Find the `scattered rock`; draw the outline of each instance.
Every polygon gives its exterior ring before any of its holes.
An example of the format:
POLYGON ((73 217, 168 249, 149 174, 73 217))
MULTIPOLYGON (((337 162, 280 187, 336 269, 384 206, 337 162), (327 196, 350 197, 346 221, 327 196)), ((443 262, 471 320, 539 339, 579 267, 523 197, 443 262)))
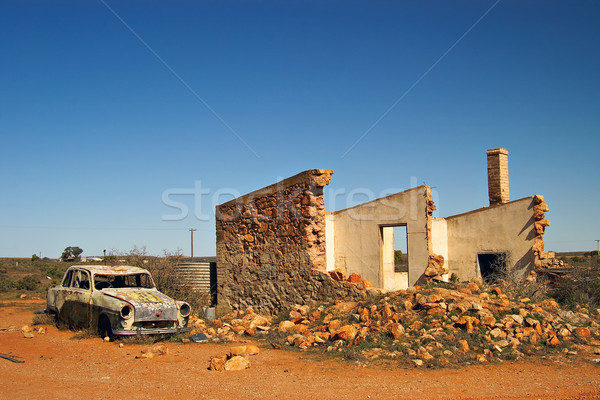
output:
POLYGON ((233 356, 247 356, 248 354, 247 350, 247 346, 241 345, 237 346, 232 346, 230 349, 230 354, 233 356))
POLYGON ((247 346, 246 344, 246 350, 248 355, 255 355, 259 354, 260 350, 258 346, 252 344, 248 344, 247 346))
POLYGON ((210 361, 209 370, 218 371, 223 371, 225 368, 225 364, 227 360, 227 356, 228 357, 226 353, 222 353, 218 355, 211 357, 210 361))
POLYGON ((247 358, 240 356, 233 356, 233 357, 226 361, 224 365, 224 369, 227 371, 237 371, 249 368, 250 366, 250 362, 247 358))
POLYGON ((424 363, 423 360, 419 359, 412 359, 411 361, 413 362, 416 367, 420 367, 423 366, 424 363))

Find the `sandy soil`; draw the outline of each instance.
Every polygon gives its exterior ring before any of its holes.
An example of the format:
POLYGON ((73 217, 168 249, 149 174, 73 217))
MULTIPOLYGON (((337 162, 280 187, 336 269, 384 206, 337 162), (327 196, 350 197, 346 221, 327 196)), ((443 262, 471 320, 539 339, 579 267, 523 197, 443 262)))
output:
POLYGON ((374 367, 359 367, 342 360, 320 359, 298 351, 275 350, 263 342, 256 342, 261 348, 260 354, 251 357, 251 367, 245 371, 217 372, 207 370, 210 357, 229 350, 228 344, 186 344, 166 343, 168 354, 146 359, 135 359, 148 345, 126 344, 119 348, 119 342, 103 342, 100 338, 74 339, 75 333, 49 326, 46 334, 35 333, 33 338, 24 338, 21 327, 32 322, 34 309, 44 308, 43 301, 33 300, 0 301, 0 353, 18 356, 25 362, 18 364, 0 358, 0 398, 55 399, 87 398, 94 399, 146 399, 151 398, 174 399, 190 398, 209 399, 263 399, 286 398, 317 399, 600 399, 600 367, 578 360, 556 362, 541 360, 507 363, 485 366, 470 366, 458 369, 389 369, 374 367))

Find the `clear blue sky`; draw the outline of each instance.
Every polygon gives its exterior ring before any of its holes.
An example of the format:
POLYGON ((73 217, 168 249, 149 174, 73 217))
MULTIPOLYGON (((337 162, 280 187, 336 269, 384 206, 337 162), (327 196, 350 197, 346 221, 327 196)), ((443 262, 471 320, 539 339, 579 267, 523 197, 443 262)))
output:
POLYGON ((509 150, 511 199, 542 193, 550 206, 546 248, 561 251, 595 249, 600 235, 599 187, 600 107, 600 3, 596 1, 523 1, 519 0, 419 1, 63 1, 4 0, 0 4, 0 216, 0 256, 58 256, 67 245, 81 246, 85 255, 99 255, 103 249, 125 252, 144 245, 152 255, 179 249, 189 255, 189 228, 195 228, 195 255, 215 255, 214 203, 231 199, 231 193, 243 194, 312 167, 336 170, 325 195, 330 212, 369 198, 365 194, 347 198, 352 191, 378 196, 425 182, 434 188, 439 217, 451 215, 488 205, 485 149, 503 146, 509 150), (163 196, 187 205, 190 215, 176 222, 178 210, 163 203, 163 196), (196 182, 208 191, 195 206, 191 193, 196 182))

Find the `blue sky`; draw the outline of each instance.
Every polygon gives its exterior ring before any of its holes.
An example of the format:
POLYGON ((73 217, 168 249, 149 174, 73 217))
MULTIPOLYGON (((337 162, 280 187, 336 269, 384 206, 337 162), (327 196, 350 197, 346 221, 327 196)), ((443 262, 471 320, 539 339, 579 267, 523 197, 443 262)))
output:
POLYGON ((151 255, 179 249, 189 255, 189 228, 195 228, 195 255, 215 255, 214 205, 312 167, 336 171, 326 191, 326 206, 329 211, 425 182, 434 188, 438 216, 449 216, 487 205, 486 148, 508 148, 512 200, 539 193, 545 195, 552 224, 546 231, 546 249, 562 251, 595 249, 600 233, 598 162, 600 107, 600 3, 593 1, 285 1, 4 1, 0 3, 0 185, 0 256, 59 256, 64 247, 78 245, 87 256, 145 246, 151 255), (187 216, 163 201, 165 196, 188 207, 187 216))

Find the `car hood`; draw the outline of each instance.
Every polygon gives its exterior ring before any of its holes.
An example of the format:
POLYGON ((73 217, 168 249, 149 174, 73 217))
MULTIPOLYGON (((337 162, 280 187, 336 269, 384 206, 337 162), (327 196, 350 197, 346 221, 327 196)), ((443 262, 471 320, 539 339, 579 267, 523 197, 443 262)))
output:
POLYGON ((133 306, 135 311, 134 321, 177 320, 177 306, 174 300, 155 289, 127 288, 123 289, 106 289, 102 290, 103 295, 113 297, 127 302, 133 306))

